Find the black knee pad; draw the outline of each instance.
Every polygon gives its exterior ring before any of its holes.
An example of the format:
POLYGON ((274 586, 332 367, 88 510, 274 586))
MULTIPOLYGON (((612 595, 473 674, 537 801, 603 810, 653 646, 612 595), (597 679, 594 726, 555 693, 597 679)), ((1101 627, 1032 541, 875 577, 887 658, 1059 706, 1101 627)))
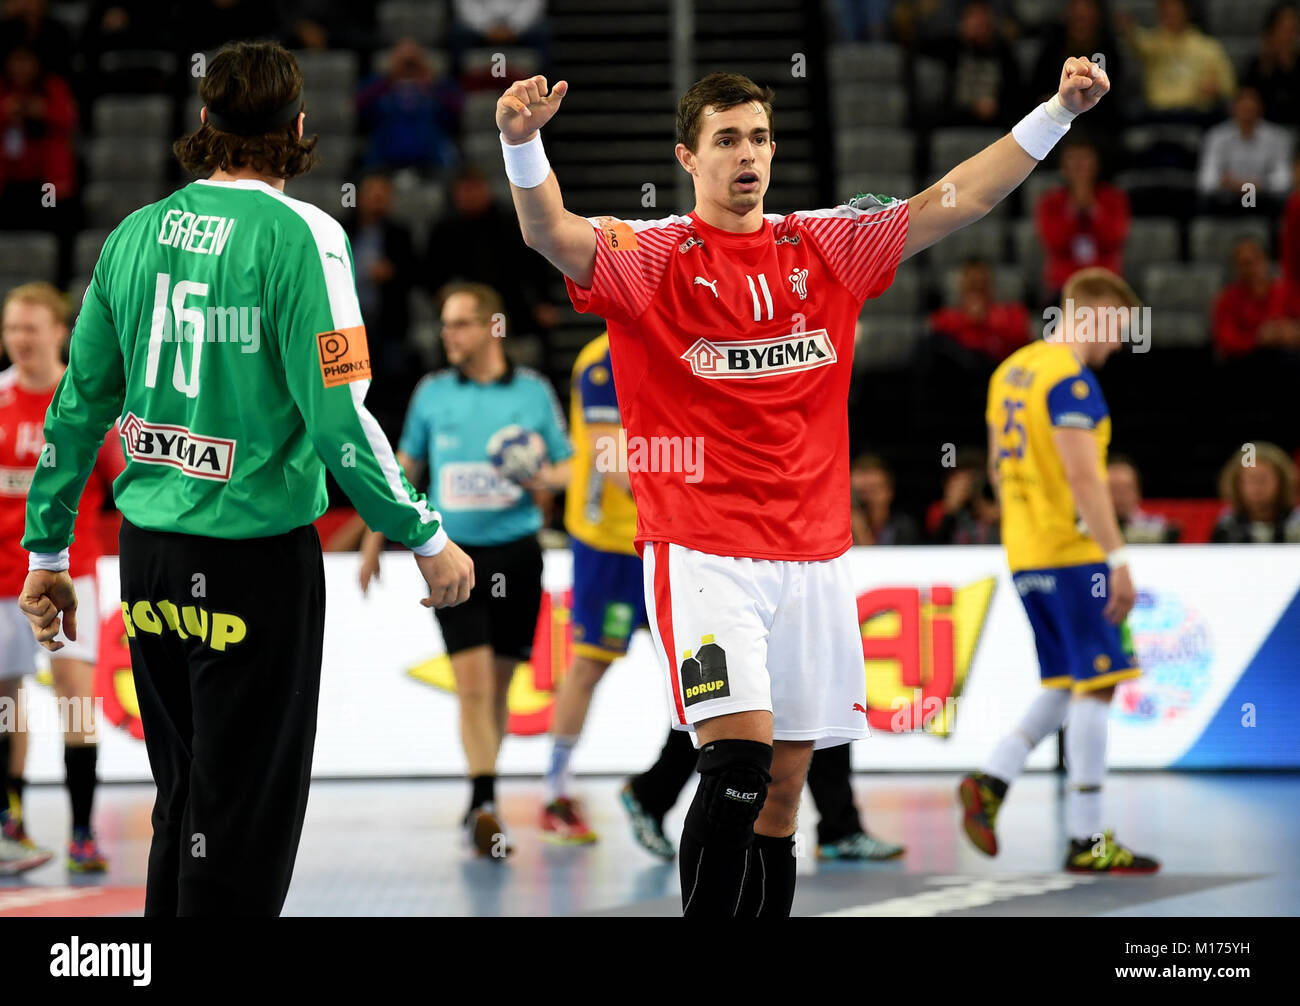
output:
POLYGON ((697 765, 701 780, 687 815, 685 827, 699 843, 707 846, 746 847, 752 839, 753 827, 767 795, 773 754, 772 745, 746 740, 722 740, 706 744, 701 748, 697 765))

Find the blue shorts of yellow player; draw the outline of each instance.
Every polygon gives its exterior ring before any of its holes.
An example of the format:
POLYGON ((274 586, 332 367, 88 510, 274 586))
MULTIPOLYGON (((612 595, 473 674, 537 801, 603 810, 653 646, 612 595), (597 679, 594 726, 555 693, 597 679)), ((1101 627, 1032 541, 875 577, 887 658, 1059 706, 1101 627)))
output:
POLYGON ((1012 574, 1012 578, 1027 613, 1034 635, 1040 665, 1041 685, 1050 688, 1072 688, 1076 693, 1110 687, 1119 681, 1140 676, 1127 624, 1115 626, 1102 615, 1107 602, 1108 569, 1104 563, 1026 570, 1012 574))
POLYGON ((573 592, 572 623, 575 655, 610 662, 625 655, 631 636, 637 628, 647 623, 641 558, 637 555, 602 551, 571 538, 573 557, 573 592))

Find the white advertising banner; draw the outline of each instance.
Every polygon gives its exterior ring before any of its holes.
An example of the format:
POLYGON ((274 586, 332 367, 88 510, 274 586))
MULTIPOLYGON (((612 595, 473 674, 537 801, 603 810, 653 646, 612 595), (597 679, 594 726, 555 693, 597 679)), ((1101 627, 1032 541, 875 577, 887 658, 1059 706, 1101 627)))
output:
MULTIPOLYGON (((1118 685, 1112 708, 1109 762, 1119 768, 1300 766, 1300 732, 1293 724, 1300 685, 1300 546, 1174 546, 1131 547, 1134 578, 1140 594, 1129 624, 1144 676, 1118 685)), ((1032 633, 998 547, 918 547, 857 549, 851 553, 863 632, 871 737, 855 744, 854 763, 859 770, 964 770, 979 766, 999 737, 1013 728, 1040 685, 1032 633)), ((465 769, 450 671, 434 615, 419 604, 422 583, 409 556, 387 553, 381 578, 364 598, 357 583, 357 556, 331 553, 325 557, 328 603, 314 773, 319 777, 460 775, 465 769)), ((573 766, 578 773, 631 773, 653 761, 669 724, 666 675, 645 632, 639 632, 627 657, 611 666, 598 688, 573 766)), ((551 695, 570 654, 566 604, 573 564, 567 550, 546 553, 546 595, 533 665, 521 665, 511 691, 512 735, 502 749, 501 774, 540 774, 546 766, 551 695)), ((100 778, 147 781, 150 772, 134 715, 134 692, 124 660, 102 655, 99 680, 110 725, 101 729, 100 778)), ((29 780, 56 781, 62 777, 62 752, 49 688, 29 690, 29 780)), ((111 620, 119 611, 116 558, 105 557, 100 565, 100 612, 111 620)), ((1031 755, 1030 768, 1055 765, 1056 745, 1050 739, 1031 755)))

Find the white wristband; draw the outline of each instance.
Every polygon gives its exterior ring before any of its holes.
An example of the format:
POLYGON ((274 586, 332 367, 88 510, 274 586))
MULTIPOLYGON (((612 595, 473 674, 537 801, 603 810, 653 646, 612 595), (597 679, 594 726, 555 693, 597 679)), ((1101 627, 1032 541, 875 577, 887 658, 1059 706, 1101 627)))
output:
POLYGON ((533 188, 543 184, 551 170, 542 143, 540 129, 532 139, 522 144, 512 145, 502 135, 501 140, 506 173, 510 182, 520 188, 533 188))
POLYGON ((29 572, 38 570, 55 571, 66 571, 69 567, 69 549, 66 548, 57 553, 29 553, 29 572))
POLYGON ((437 532, 423 544, 413 547, 415 554, 425 557, 431 557, 440 553, 449 541, 444 529, 440 526, 437 532))
POLYGON ((1068 131, 1070 123, 1077 115, 1065 108, 1057 94, 1029 113, 1012 128, 1013 138, 1030 156, 1039 161, 1045 159, 1055 145, 1068 131))
POLYGON ((1129 556, 1127 546, 1122 546, 1106 554, 1106 562, 1108 566, 1112 571, 1124 566, 1129 565, 1129 556))

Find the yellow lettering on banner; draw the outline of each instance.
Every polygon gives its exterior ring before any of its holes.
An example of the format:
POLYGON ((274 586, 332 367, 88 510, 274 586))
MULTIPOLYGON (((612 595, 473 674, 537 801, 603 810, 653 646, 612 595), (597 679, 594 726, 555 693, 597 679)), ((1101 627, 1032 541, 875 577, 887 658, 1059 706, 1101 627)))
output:
POLYGON ((214 650, 221 651, 229 645, 236 644, 242 641, 246 635, 246 623, 236 615, 218 612, 212 615, 212 636, 210 644, 214 650))
POLYGON ((185 632, 181 627, 180 623, 178 610, 175 604, 169 601, 160 601, 157 606, 163 617, 168 627, 179 635, 182 640, 188 638, 185 632))
POLYGON ((124 600, 121 604, 125 627, 128 637, 134 638, 136 634, 133 622, 130 615, 129 606, 124 600))
POLYGON ((162 623, 154 609, 147 600, 136 601, 132 607, 131 616, 135 624, 140 630, 153 634, 161 634, 163 627, 162 623))
POLYGON ((192 606, 186 606, 181 609, 185 627, 190 633, 205 642, 208 631, 208 614, 205 609, 192 606))

